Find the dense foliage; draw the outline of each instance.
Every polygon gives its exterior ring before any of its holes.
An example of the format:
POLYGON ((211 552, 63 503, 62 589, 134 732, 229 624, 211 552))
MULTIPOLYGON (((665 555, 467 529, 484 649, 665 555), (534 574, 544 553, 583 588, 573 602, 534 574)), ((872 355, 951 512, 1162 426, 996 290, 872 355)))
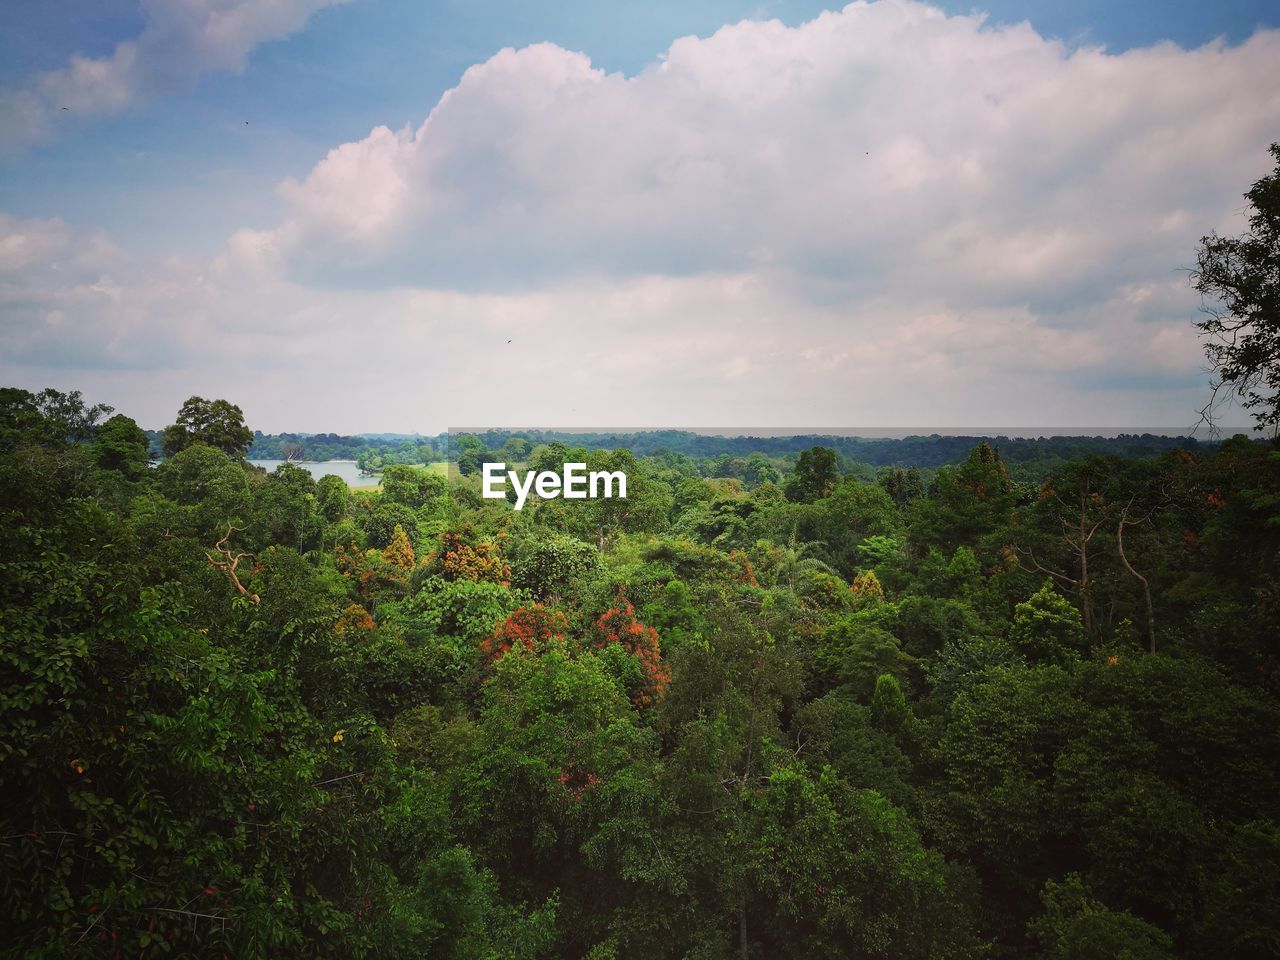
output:
POLYGON ((1027 483, 985 442, 937 471, 850 469, 827 451, 811 449, 783 474, 769 449, 746 452, 751 478, 707 478, 676 455, 529 445, 520 455, 544 466, 570 457, 629 473, 626 501, 535 500, 519 512, 480 496, 478 481, 397 467, 371 492, 287 464, 268 474, 192 433, 164 463, 148 468, 148 437, 130 420, 66 395, 0 393, 0 956, 20 957, 887 958, 1265 958, 1280 949, 1280 446, 1244 440, 1138 458, 1082 455, 1027 483))

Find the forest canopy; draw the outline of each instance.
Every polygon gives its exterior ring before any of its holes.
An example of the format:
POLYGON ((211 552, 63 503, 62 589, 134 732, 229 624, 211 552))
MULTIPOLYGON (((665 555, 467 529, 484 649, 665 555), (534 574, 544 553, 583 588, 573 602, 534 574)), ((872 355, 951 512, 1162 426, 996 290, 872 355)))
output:
MULTIPOLYGON (((964 455, 912 466, 814 442, 706 449, 697 435, 661 437, 661 450, 527 437, 517 454, 539 470, 573 460, 628 474, 627 499, 486 501, 475 475, 388 464, 379 487, 359 490, 288 464, 256 469, 238 408, 222 399, 183 407, 168 455, 154 464, 150 436, 128 417, 69 393, 0 390, 0 877, 1 957, 604 957, 1269 958, 1280 950, 1280 620, 1280 446, 1239 437, 1208 446, 1128 437, 1136 451, 1037 448, 1034 473, 1010 468, 1011 443, 968 438, 964 455)), ((513 437, 485 436, 435 453, 501 450, 513 437)))

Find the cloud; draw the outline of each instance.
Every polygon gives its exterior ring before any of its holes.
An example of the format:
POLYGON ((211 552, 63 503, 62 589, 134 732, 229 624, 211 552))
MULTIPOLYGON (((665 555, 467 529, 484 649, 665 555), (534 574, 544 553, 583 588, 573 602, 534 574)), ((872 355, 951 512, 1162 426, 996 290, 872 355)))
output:
POLYGON ((1160 350, 1151 350, 1149 323, 1184 291, 1180 280, 1098 305, 1067 330, 1048 327, 1024 307, 958 312, 937 301, 874 299, 828 306, 796 299, 757 274, 574 279, 533 290, 486 293, 425 288, 339 289, 303 285, 281 274, 262 234, 242 232, 214 262, 147 262, 125 256, 99 234, 48 221, 0 220, 0 252, 30 246, 38 236, 49 269, 0 271, 6 321, 0 331, 0 379, 35 388, 50 383, 111 402, 149 426, 161 426, 191 393, 229 397, 244 407, 252 425, 265 430, 437 430, 454 423, 663 425, 717 422, 770 426, 1011 424, 1019 420, 1066 425, 1182 424, 1201 383, 1192 375, 1199 350, 1184 323, 1155 327, 1160 350), (1124 386, 1141 375, 1161 375, 1137 393, 1124 386), (829 346, 794 350, 800 336, 829 346))
POLYGON ((845 362, 849 357, 849 352, 843 351, 834 353, 827 349, 811 347, 801 351, 800 356, 817 370, 833 370, 845 362))
POLYGON ((99 234, 47 221, 0 220, 0 260, 11 319, 0 330, 0 375, 30 383, 69 377, 158 425, 193 391, 237 400, 260 429, 440 429, 452 423, 634 424, 1174 426, 1193 423, 1206 385, 1192 323, 1198 304, 1181 273, 1203 232, 1240 229, 1241 192, 1268 168, 1265 147, 1280 125, 1280 32, 1262 30, 1242 45, 1183 50, 1169 43, 1116 55, 1046 40, 1026 25, 996 28, 907 0, 880 0, 792 26, 750 21, 675 42, 660 60, 633 77, 599 71, 585 55, 547 44, 502 52, 468 70, 416 128, 375 128, 279 186, 289 213, 276 227, 237 231, 214 261, 131 259, 99 234))
POLYGON ((120 42, 109 57, 91 58, 74 53, 66 67, 38 75, 25 88, 0 91, 0 149, 10 151, 48 138, 51 118, 65 108, 74 115, 110 115, 119 113, 136 103, 193 86, 202 75, 213 71, 243 71, 249 51, 263 42, 282 38, 301 29, 316 11, 347 0, 141 0, 146 27, 137 38, 120 42))
POLYGON ((1072 49, 1039 36, 1027 25, 990 29, 980 16, 952 18, 925 4, 884 0, 853 5, 793 28, 775 22, 743 22, 706 37, 678 39, 662 59, 632 78, 599 70, 583 55, 546 44, 501 52, 466 72, 416 129, 377 128, 367 138, 335 148, 306 175, 281 185, 292 215, 277 233, 285 262, 296 275, 332 283, 525 288, 586 272, 614 276, 760 270, 821 295, 839 296, 926 285, 977 301, 1053 303, 1182 261, 1202 224, 1216 221, 1233 205, 1280 121, 1280 32, 1261 32, 1238 48, 1216 43, 1190 52, 1169 44, 1112 55, 1096 48, 1072 49))

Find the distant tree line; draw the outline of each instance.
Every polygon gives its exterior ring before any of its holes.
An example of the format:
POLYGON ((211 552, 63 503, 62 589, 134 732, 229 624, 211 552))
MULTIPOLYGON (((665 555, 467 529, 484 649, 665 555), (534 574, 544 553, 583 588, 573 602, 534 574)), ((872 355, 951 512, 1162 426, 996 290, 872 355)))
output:
POLYGON ((975 445, 986 440, 994 446, 1015 479, 1038 479, 1070 460, 1094 454, 1141 458, 1158 456, 1176 448, 1191 451, 1211 448, 1216 441, 1146 434, 1117 436, 1022 438, 936 435, 900 438, 867 438, 812 435, 777 437, 723 437, 674 430, 627 433, 571 433, 547 431, 490 431, 433 438, 440 446, 448 445, 448 459, 457 462, 462 475, 478 474, 483 461, 521 462, 562 457, 572 451, 627 449, 638 458, 650 458, 689 476, 736 479, 753 486, 778 479, 795 468, 807 450, 820 447, 831 452, 837 473, 873 478, 879 468, 897 467, 930 470, 962 462, 975 445))
MULTIPOLYGON (((558 443, 590 449, 626 449, 639 456, 674 454, 696 458, 745 458, 753 453, 795 459, 803 451, 819 444, 831 449, 849 461, 875 466, 903 466, 932 467, 960 463, 977 442, 986 439, 998 447, 1005 463, 1029 463, 1054 460, 1061 461, 1093 453, 1132 456, 1156 455, 1177 447, 1194 450, 1203 444, 1193 437, 1144 434, 1124 434, 1114 437, 1057 436, 1040 438, 1022 438, 998 436, 944 436, 938 434, 900 438, 871 438, 807 434, 773 437, 711 436, 672 429, 627 433, 570 433, 547 431, 489 431, 474 435, 488 451, 500 450, 512 438, 522 439, 531 446, 558 443)), ((452 437, 454 448, 462 437, 473 435, 457 434, 452 437)))
MULTIPOLYGON (((840 474, 873 478, 881 467, 913 467, 925 471, 962 462, 974 445, 986 439, 998 450, 1011 475, 1020 480, 1038 480, 1066 462, 1091 454, 1153 458, 1176 448, 1191 451, 1211 448, 1217 441, 1185 436, 1123 434, 1116 436, 989 437, 928 435, 899 438, 863 438, 812 434, 780 437, 712 436, 675 430, 616 433, 576 433, 526 430, 426 435, 303 433, 267 434, 253 430, 245 455, 248 460, 322 461, 353 460, 367 473, 380 473, 388 466, 425 464, 447 460, 457 462, 463 475, 478 474, 483 461, 524 463, 531 457, 554 459, 559 451, 628 449, 638 458, 653 458, 690 476, 735 479, 751 485, 773 481, 794 469, 803 452, 818 445, 833 451, 840 474)), ((146 431, 153 459, 165 456, 165 431, 146 431)))

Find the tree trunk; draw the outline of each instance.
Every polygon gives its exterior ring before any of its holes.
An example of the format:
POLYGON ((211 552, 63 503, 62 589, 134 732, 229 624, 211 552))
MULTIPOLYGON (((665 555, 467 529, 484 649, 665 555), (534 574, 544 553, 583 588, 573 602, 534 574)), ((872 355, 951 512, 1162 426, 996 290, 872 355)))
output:
POLYGON ((1079 587, 1084 629, 1086 638, 1091 638, 1092 632, 1091 606, 1089 596, 1087 545, 1088 539, 1085 534, 1086 506, 1085 494, 1081 493, 1079 528, 1080 580, 1079 587))
POLYGON ((1127 522, 1122 516, 1117 529, 1117 543, 1120 557, 1128 571, 1141 582, 1143 588, 1147 619, 1147 627, 1150 653, 1155 654, 1157 647, 1154 626, 1153 604, 1148 580, 1135 569, 1129 561, 1124 551, 1123 542, 1123 530, 1127 522))

